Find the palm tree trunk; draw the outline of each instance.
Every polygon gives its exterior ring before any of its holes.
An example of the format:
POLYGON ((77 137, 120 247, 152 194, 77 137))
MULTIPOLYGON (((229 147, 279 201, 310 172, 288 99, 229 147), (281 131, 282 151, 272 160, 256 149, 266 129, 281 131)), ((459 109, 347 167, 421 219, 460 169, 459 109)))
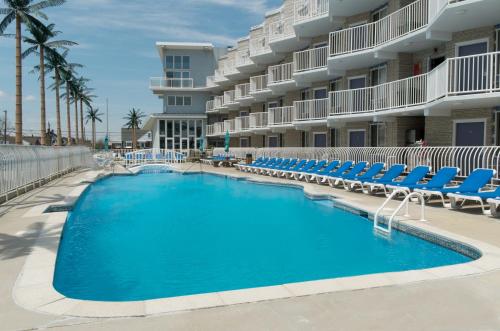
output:
POLYGON ((46 129, 46 111, 45 88, 45 76, 44 53, 44 48, 39 46, 40 50, 40 108, 40 123, 41 145, 48 145, 48 142, 46 138, 47 134, 46 129))
POLYGON ((96 147, 96 134, 95 123, 95 119, 92 119, 92 141, 94 151, 96 147))
POLYGON ((66 82, 66 102, 67 120, 68 140, 68 145, 72 145, 71 128, 70 109, 70 99, 69 101, 70 95, 70 91, 69 84, 70 83, 66 82))
POLYGON ((83 101, 80 97, 80 119, 81 137, 82 137, 81 142, 83 145, 85 142, 85 132, 84 121, 83 108, 83 101))
POLYGON ((60 105, 60 99, 59 92, 60 79, 56 68, 55 79, 55 84, 56 104, 56 118, 57 130, 56 128, 57 136, 57 144, 58 146, 62 146, 62 137, 61 126, 60 105))
POLYGON ((22 39, 21 30, 21 20, 20 16, 16 14, 16 107, 15 126, 16 130, 15 141, 16 144, 23 144, 22 123, 22 69, 21 46, 21 37, 22 39))
POLYGON ((74 101, 75 119, 75 140, 77 144, 80 140, 79 135, 78 118, 78 106, 77 97, 75 93, 74 96, 74 101))
POLYGON ((134 125, 132 128, 132 131, 133 149, 137 149, 137 144, 136 133, 136 129, 134 125))

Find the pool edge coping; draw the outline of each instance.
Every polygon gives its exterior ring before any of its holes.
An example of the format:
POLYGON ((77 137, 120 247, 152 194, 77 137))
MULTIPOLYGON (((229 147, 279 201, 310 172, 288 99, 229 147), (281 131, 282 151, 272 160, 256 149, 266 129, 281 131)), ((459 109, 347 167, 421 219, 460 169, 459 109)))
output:
MULTIPOLYGON (((440 237, 475 250, 481 254, 478 259, 465 263, 425 269, 371 274, 356 276, 291 283, 271 286, 208 293, 149 300, 120 302, 80 300, 68 298, 56 291, 53 285, 53 280, 57 251, 53 252, 42 248, 35 244, 22 267, 12 290, 12 296, 16 304, 28 310, 39 313, 65 316, 103 318, 132 317, 141 317, 256 302, 331 293, 410 284, 427 281, 482 274, 500 269, 500 248, 483 242, 440 229, 419 221, 405 220, 394 223, 398 225, 403 224, 427 234, 440 237)), ((246 180, 250 182, 300 188, 307 197, 318 199, 329 199, 349 209, 372 213, 344 199, 340 199, 333 194, 318 193, 304 182, 278 183, 268 180, 264 177, 256 179, 242 173, 235 175, 209 171, 205 170, 197 171, 178 171, 182 173, 206 173, 239 180, 246 180)), ((38 208, 39 216, 32 212, 31 217, 38 217, 44 226, 38 237, 36 242, 46 240, 57 241, 54 246, 59 247, 60 236, 67 218, 68 211, 55 212, 50 214, 43 214, 44 209, 38 208), (47 225, 53 226, 47 230, 47 225)), ((65 197, 64 201, 77 201, 80 196, 93 183, 112 174, 101 171, 96 173, 88 180, 81 180, 79 185, 65 197)))

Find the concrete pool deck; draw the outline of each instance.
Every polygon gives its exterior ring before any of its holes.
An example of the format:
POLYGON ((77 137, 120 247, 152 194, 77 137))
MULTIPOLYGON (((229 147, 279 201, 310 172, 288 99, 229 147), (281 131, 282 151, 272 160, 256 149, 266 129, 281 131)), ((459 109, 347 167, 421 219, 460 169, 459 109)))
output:
MULTIPOLYGON (((52 327, 137 329, 159 328, 216 330, 295 329, 324 329, 439 330, 499 329, 500 295, 499 291, 500 279, 498 247, 500 247, 500 222, 491 218, 466 211, 447 211, 442 208, 427 207, 427 223, 414 222, 416 226, 433 228, 435 232, 461 239, 488 253, 487 260, 481 259, 470 264, 438 268, 433 271, 416 271, 399 278, 395 275, 370 279, 346 279, 333 282, 311 282, 307 287, 274 287, 260 293, 260 299, 277 299, 248 304, 247 301, 258 301, 253 292, 250 296, 247 291, 232 291, 216 298, 206 295, 195 300, 200 307, 217 306, 212 308, 165 314, 165 304, 176 307, 170 311, 193 309, 193 300, 160 300, 150 304, 124 303, 96 304, 85 311, 78 300, 65 299, 59 293, 40 290, 40 284, 51 278, 53 271, 40 261, 55 259, 61 224, 65 218, 64 213, 41 214, 48 204, 54 204, 70 196, 78 195, 85 186, 80 181, 95 178, 96 172, 78 172, 65 177, 0 206, 0 307, 1 329, 27 329, 52 327), (17 279, 16 287, 32 289, 24 297, 16 294, 16 300, 27 309, 17 306, 11 293, 17 279), (125 311, 136 318, 117 319, 104 316, 119 316, 125 311), (38 271, 25 278, 27 265, 38 271), (42 314, 52 312, 64 310, 63 316, 42 314), (325 286, 331 286, 327 294, 314 294, 324 292, 325 286), (71 317, 76 316, 102 316, 98 318, 71 317), (242 304, 219 307, 233 302, 242 304), (462 267, 461 273, 457 273, 454 267, 462 267), (49 298, 49 303, 40 301, 49 298)), ((333 194, 341 199, 348 199, 350 204, 368 211, 374 211, 385 199, 304 183, 307 194, 333 194)), ((232 169, 217 169, 207 166, 187 164, 182 167, 190 171, 204 170, 237 176, 242 174, 232 169)), ((262 176, 250 175, 259 180, 285 181, 262 176)))

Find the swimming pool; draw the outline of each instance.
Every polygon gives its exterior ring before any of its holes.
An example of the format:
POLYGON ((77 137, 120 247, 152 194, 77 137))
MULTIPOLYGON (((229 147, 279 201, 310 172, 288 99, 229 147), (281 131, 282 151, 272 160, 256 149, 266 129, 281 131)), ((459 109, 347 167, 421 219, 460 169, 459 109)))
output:
POLYGON ((54 287, 65 296, 76 299, 107 301, 133 301, 274 285, 305 281, 385 272, 421 269, 467 262, 471 259, 456 252, 395 230, 390 240, 374 235, 371 222, 361 216, 333 207, 331 201, 323 200, 316 201, 306 198, 302 190, 287 187, 263 185, 207 174, 182 175, 177 173, 109 177, 92 184, 81 197, 67 219, 59 247, 54 278, 54 287))

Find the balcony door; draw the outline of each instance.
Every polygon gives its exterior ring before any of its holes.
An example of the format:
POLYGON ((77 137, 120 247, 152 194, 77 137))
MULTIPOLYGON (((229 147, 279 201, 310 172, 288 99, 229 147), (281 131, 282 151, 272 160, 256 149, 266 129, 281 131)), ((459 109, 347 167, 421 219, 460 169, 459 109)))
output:
POLYGON ((327 134, 323 132, 320 133, 316 132, 314 134, 313 132, 313 137, 314 147, 326 147, 327 145, 327 134))
POLYGON ((364 89, 366 86, 366 76, 362 76, 356 77, 349 78, 349 90, 353 90, 350 93, 351 97, 350 98, 351 112, 361 112, 364 110, 366 102, 365 103, 366 95, 366 89, 364 89))
POLYGON ((459 71, 458 78, 457 92, 472 92, 487 89, 489 88, 488 80, 489 74, 489 64, 486 58, 478 55, 488 53, 488 41, 484 40, 484 41, 461 44, 457 44, 456 52, 458 57, 465 57, 462 59, 458 59, 454 68, 455 72, 459 71))
POLYGON ((365 147, 366 137, 366 131, 364 130, 349 130, 348 133, 348 141, 349 147, 365 147))
POLYGON ((454 146, 483 146, 485 143, 485 133, 486 121, 481 119, 476 120, 472 120, 456 121, 454 124, 454 146))

